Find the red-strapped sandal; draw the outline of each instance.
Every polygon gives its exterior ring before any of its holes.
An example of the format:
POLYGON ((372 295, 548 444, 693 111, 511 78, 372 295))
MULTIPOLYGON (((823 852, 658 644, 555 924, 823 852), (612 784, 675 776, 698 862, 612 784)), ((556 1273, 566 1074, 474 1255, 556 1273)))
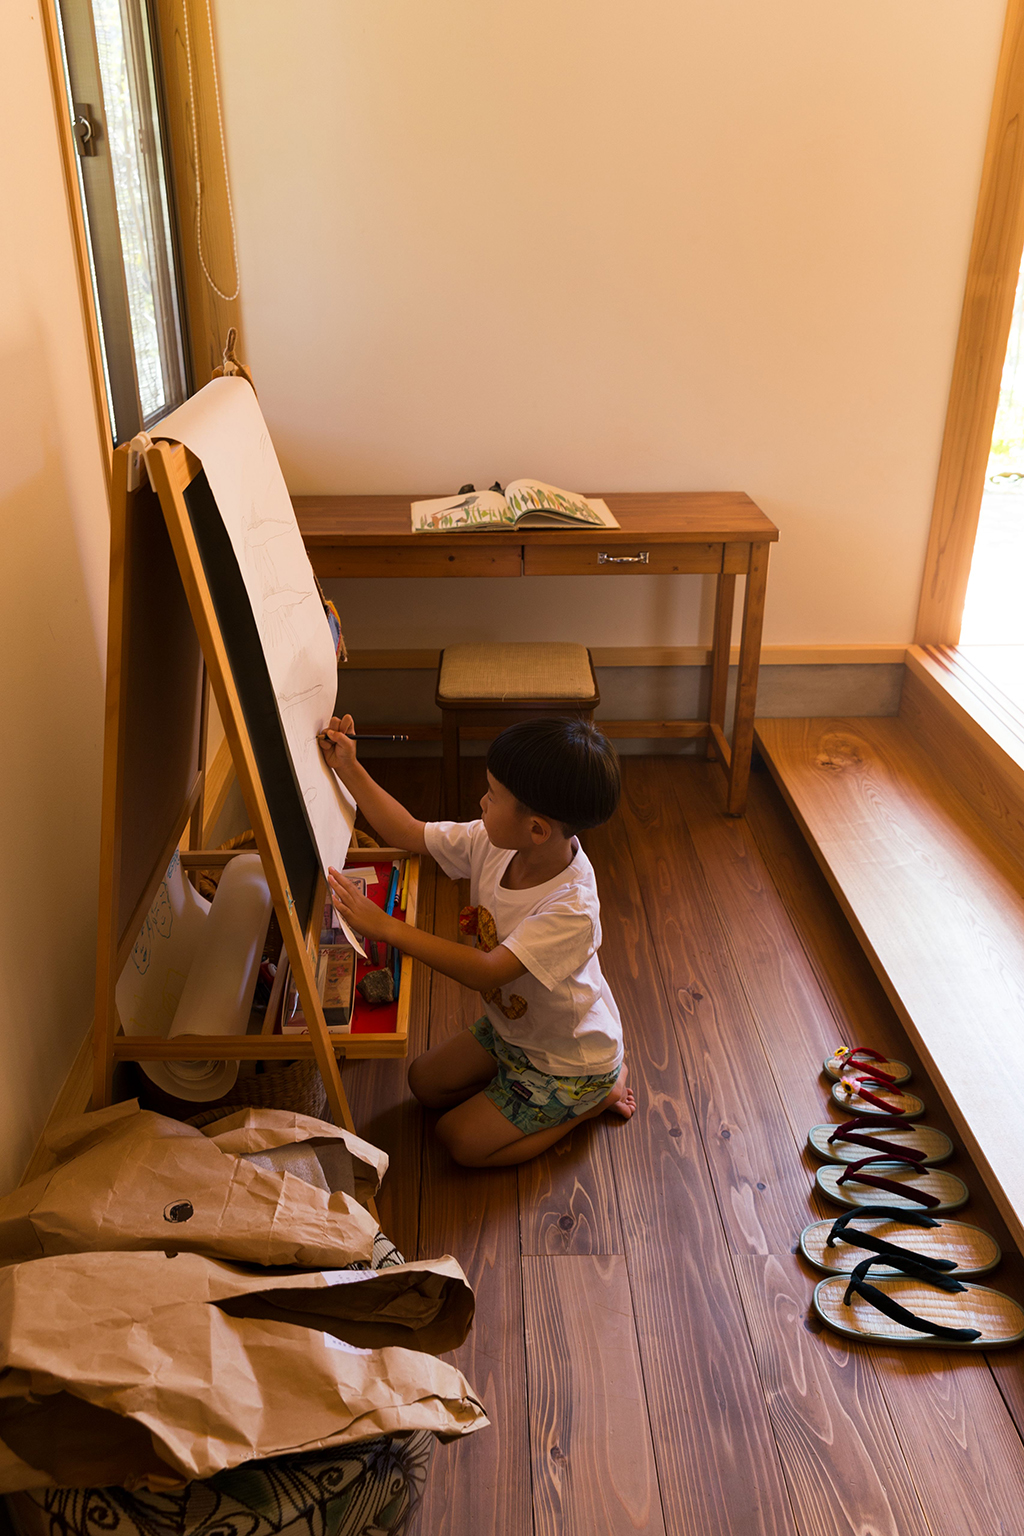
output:
POLYGON ((827 1164, 816 1171, 816 1186, 825 1197, 839 1204, 858 1206, 870 1205, 877 1201, 876 1191, 881 1190, 896 1206, 913 1204, 934 1211, 952 1211, 964 1205, 970 1197, 967 1187, 957 1176, 946 1171, 925 1167, 917 1160, 904 1156, 896 1159, 877 1153, 850 1164, 827 1164), (885 1172, 866 1173, 864 1168, 880 1166, 885 1172), (855 1189, 848 1187, 851 1182, 860 1187, 855 1189))
POLYGON ((909 1081, 912 1075, 911 1070, 905 1063, 887 1058, 881 1053, 865 1046, 841 1046, 823 1062, 823 1072, 836 1082, 845 1076, 855 1074, 858 1069, 863 1069, 888 1079, 890 1083, 897 1085, 909 1081))
POLYGON ((840 1108, 858 1115, 871 1115, 900 1116, 908 1120, 916 1119, 924 1113, 925 1107, 922 1100, 892 1083, 882 1075, 865 1072, 858 1072, 845 1076, 833 1085, 831 1095, 833 1102, 840 1108))
POLYGON ((952 1155, 954 1148, 950 1138, 939 1130, 907 1121, 905 1116, 878 1116, 858 1115, 840 1125, 830 1123, 812 1127, 808 1134, 808 1149, 822 1161, 857 1162, 866 1151, 897 1158, 907 1157, 929 1166, 943 1162, 952 1155), (881 1130, 893 1133, 891 1138, 878 1135, 881 1130))

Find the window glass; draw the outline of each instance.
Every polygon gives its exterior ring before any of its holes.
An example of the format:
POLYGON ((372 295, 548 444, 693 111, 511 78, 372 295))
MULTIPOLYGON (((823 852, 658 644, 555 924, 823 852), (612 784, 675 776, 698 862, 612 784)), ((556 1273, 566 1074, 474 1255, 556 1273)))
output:
POLYGON ((71 110, 79 154, 79 164, 115 441, 123 441, 185 399, 187 391, 179 302, 150 20, 145 0, 59 0, 71 110))
POLYGON ((1017 288, 995 423, 961 629, 961 643, 975 645, 1024 645, 1024 607, 1020 600, 1019 571, 1024 560, 1024 266, 1017 288))

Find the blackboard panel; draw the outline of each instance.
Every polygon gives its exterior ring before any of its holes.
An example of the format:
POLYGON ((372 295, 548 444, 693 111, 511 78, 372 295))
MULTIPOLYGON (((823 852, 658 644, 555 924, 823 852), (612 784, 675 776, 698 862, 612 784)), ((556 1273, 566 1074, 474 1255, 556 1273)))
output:
POLYGON ((292 766, 263 649, 250 602, 229 537, 204 472, 200 471, 183 494, 240 701, 299 921, 304 931, 308 928, 319 872, 319 861, 303 798, 292 766))

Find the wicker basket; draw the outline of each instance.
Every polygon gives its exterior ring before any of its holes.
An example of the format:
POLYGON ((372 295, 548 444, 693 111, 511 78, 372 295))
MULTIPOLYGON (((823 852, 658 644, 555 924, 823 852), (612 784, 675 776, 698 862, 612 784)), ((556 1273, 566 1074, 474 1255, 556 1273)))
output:
POLYGON ((263 1071, 240 1077, 223 1098, 201 1106, 194 1101, 188 1101, 165 1094, 139 1070, 133 1091, 143 1107, 168 1117, 193 1123, 209 1110, 219 1118, 237 1109, 253 1107, 278 1109, 302 1114, 331 1123, 333 1119, 320 1073, 314 1060, 305 1059, 275 1063, 265 1062, 263 1071))
POLYGON ((265 1063, 263 1071, 237 1080, 230 1096, 237 1106, 281 1109, 329 1122, 334 1119, 329 1110, 326 1091, 316 1061, 303 1059, 275 1064, 265 1063))

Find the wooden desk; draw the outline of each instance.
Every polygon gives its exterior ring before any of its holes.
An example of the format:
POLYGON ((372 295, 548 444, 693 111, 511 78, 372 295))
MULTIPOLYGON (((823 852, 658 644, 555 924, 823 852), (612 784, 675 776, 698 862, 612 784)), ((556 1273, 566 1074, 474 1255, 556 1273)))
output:
POLYGON ((706 719, 657 723, 659 736, 706 738, 708 756, 720 761, 728 778, 727 810, 736 816, 744 811, 749 774, 769 549, 779 532, 745 493, 600 493, 621 525, 620 530, 488 530, 413 534, 410 527, 409 503, 424 495, 348 496, 295 496, 296 516, 317 575, 324 577, 509 577, 559 575, 625 576, 702 574, 717 576, 709 711, 706 719), (738 574, 747 576, 731 749, 724 731, 735 583, 738 574))

